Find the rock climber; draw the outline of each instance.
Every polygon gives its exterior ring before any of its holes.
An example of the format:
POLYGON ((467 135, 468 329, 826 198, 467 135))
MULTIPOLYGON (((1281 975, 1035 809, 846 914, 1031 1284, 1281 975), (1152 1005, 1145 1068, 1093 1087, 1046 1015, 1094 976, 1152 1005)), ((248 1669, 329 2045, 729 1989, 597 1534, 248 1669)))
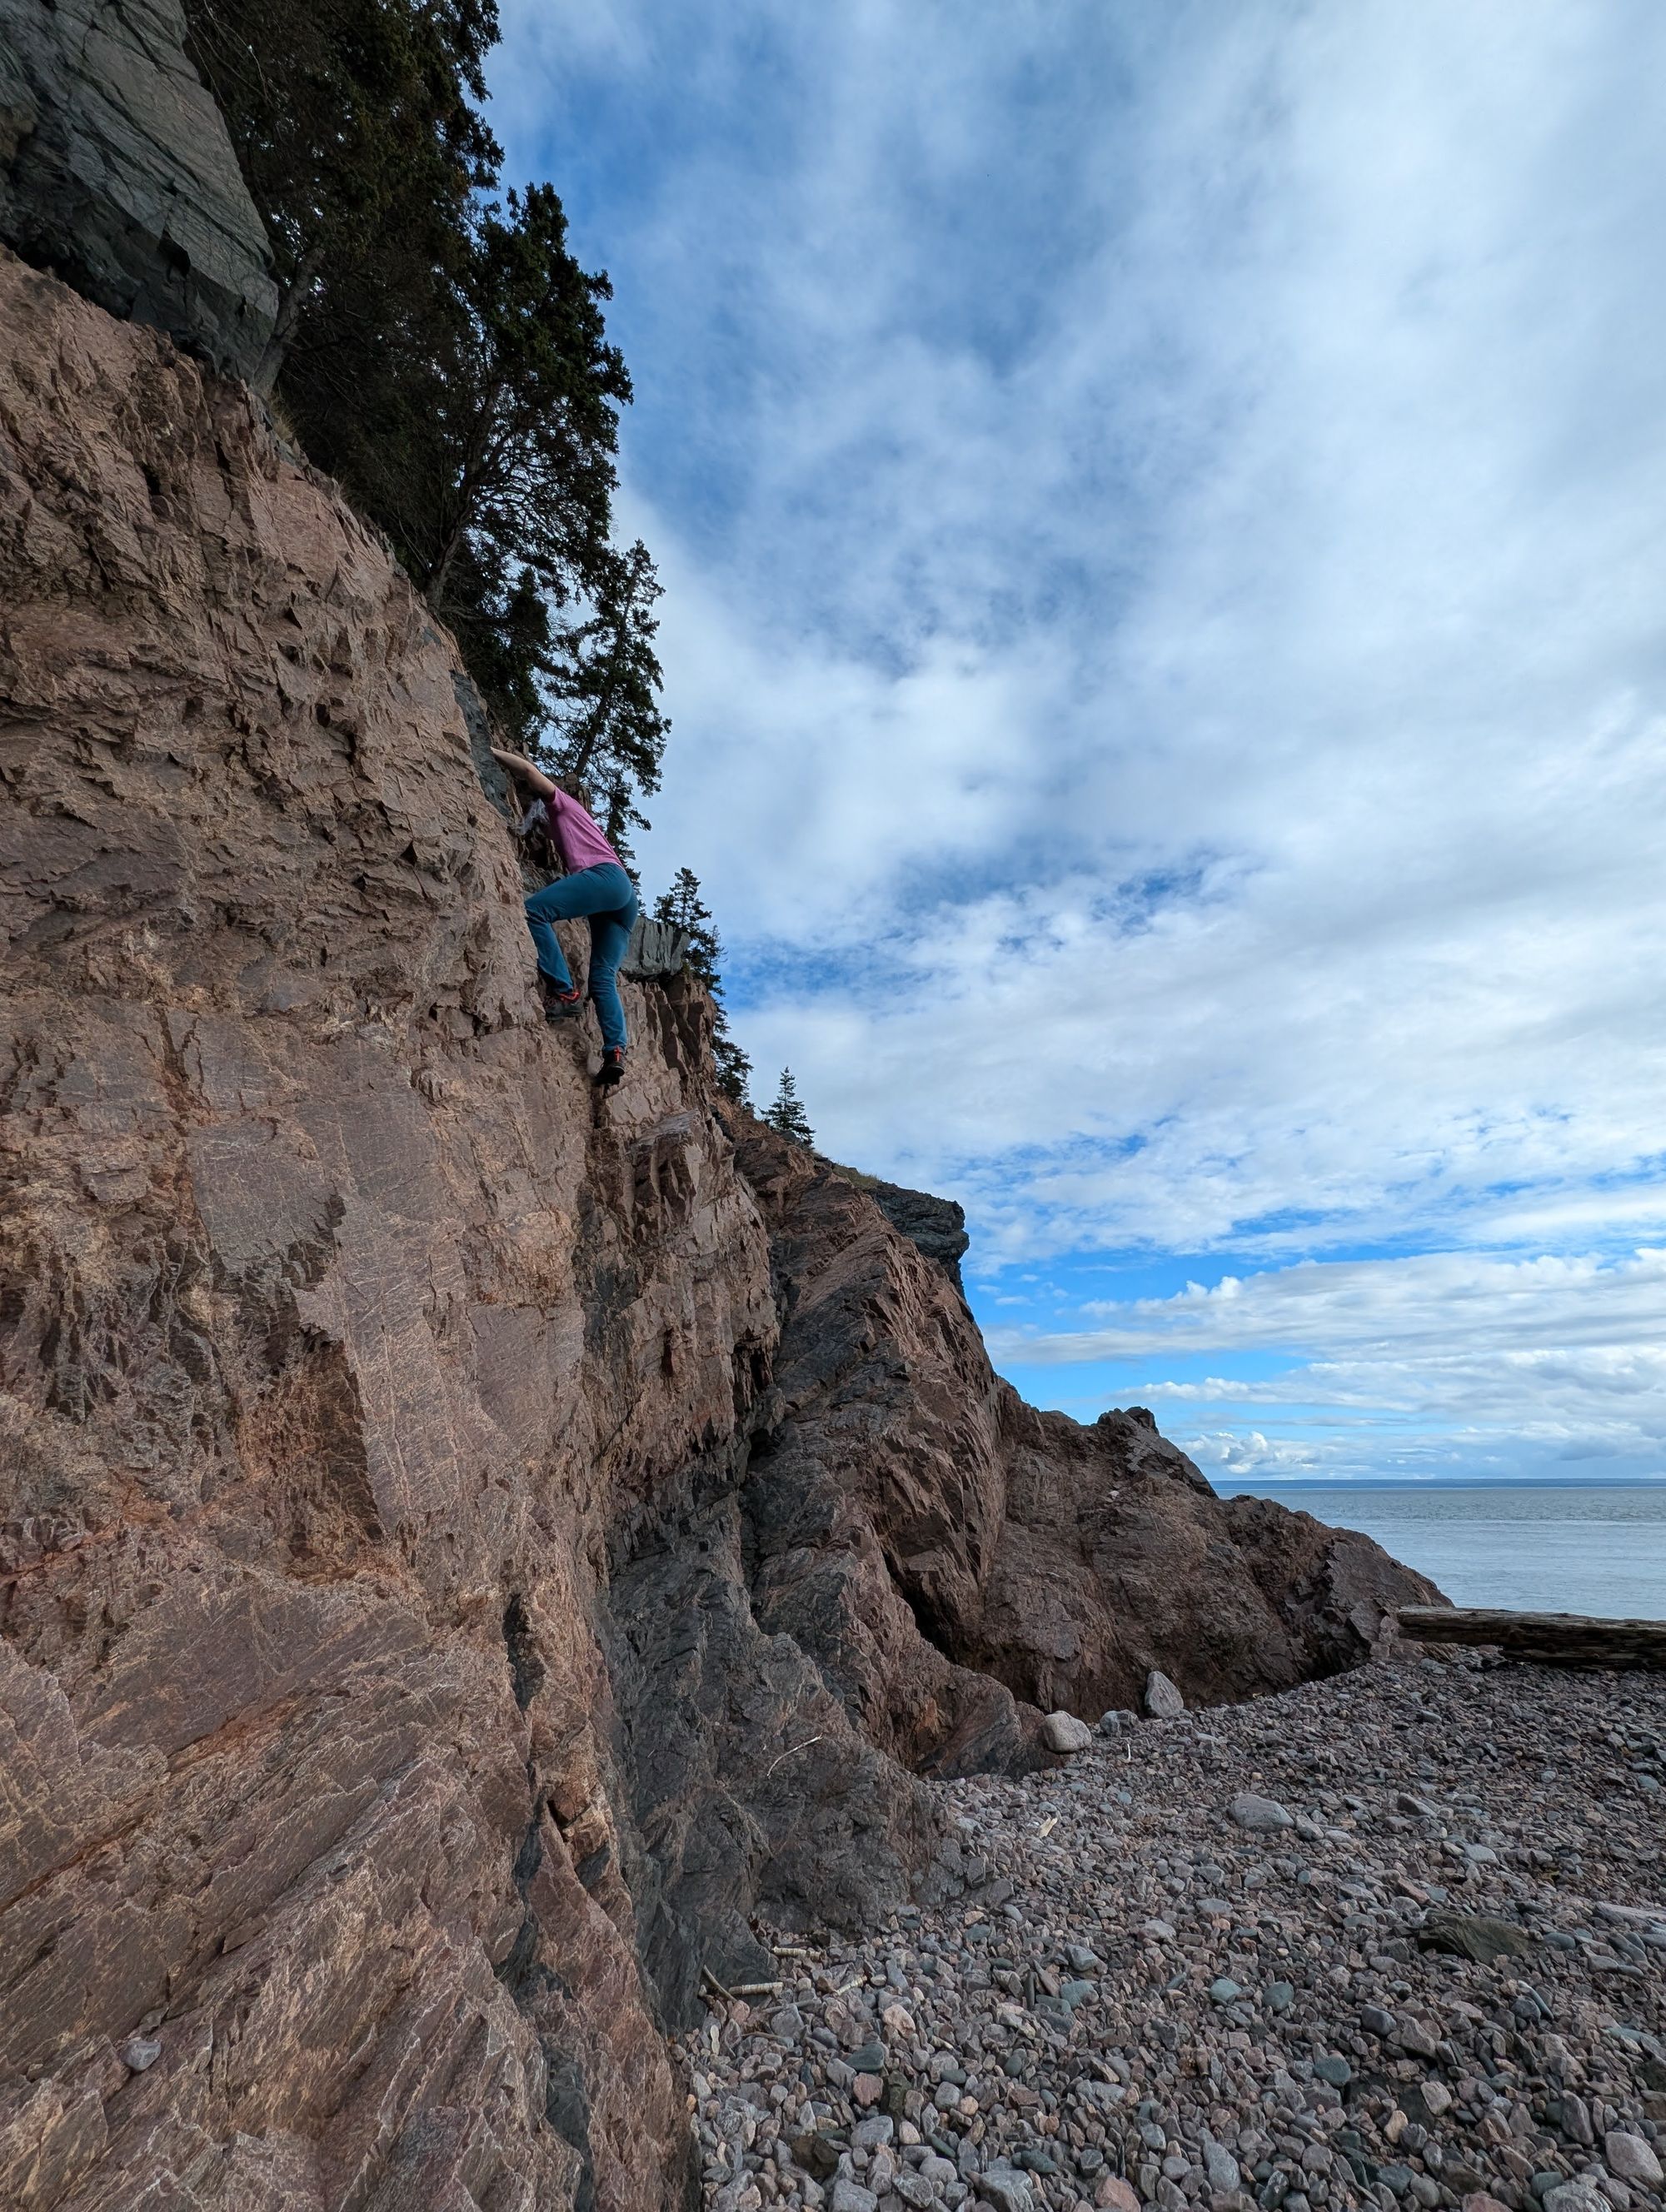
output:
POLYGON ((637 896, 630 878, 595 821, 580 801, 521 755, 493 745, 492 755, 512 777, 543 801, 550 839, 568 872, 526 899, 525 911, 534 943, 546 1019, 554 1022, 577 1016, 583 995, 573 981, 552 924, 557 920, 586 917, 591 939, 587 994, 597 1008, 605 1051, 596 1081, 611 1085, 623 1079, 627 1038, 624 1013, 616 979, 637 914, 637 896))

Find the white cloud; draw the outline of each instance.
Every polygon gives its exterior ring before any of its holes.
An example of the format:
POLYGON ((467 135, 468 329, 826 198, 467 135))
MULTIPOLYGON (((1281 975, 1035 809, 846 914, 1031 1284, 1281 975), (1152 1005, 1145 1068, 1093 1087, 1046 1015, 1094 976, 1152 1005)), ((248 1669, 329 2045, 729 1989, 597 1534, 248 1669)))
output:
POLYGON ((1230 1431, 1201 1434, 1189 1439, 1186 1449, 1219 1486, 1229 1489, 1235 1484, 1290 1481, 1321 1478, 1334 1471, 1322 1454, 1312 1446, 1282 1439, 1270 1439, 1258 1430, 1243 1435, 1230 1431))
POLYGON ((1237 1476, 1294 1472, 1383 1472, 1407 1464, 1452 1468, 1488 1463, 1524 1473, 1574 1460, 1625 1462, 1626 1472, 1654 1474, 1666 1459, 1666 1249, 1644 1249, 1621 1260, 1561 1257, 1511 1261, 1472 1253, 1299 1263, 1158 1297, 1089 1304, 1073 1330, 998 1329, 994 1349, 1006 1363, 1040 1367, 1138 1360, 1161 1370, 1225 1355, 1281 1363, 1274 1373, 1152 1380, 1139 1391, 1195 1455, 1237 1476), (1237 1415, 1235 1426, 1188 1434, 1188 1422, 1209 1413, 1237 1415))
POLYGON ((1140 1357, 1156 1352, 1298 1348, 1318 1343, 1333 1351, 1390 1345, 1402 1357, 1414 1351, 1447 1356, 1453 1344, 1521 1362, 1573 1346, 1602 1347, 1645 1338, 1657 1348, 1647 1356, 1658 1380, 1666 1370, 1666 1249, 1645 1249, 1623 1261, 1554 1257, 1517 1261, 1453 1252, 1404 1258, 1313 1261, 1188 1287, 1170 1297, 1091 1303, 1084 1310, 1097 1326, 1063 1335, 1034 1335, 1002 1343, 1007 1355, 1037 1362, 1140 1357))
MULTIPOLYGON (((513 0, 497 118, 522 167, 548 168, 573 198, 581 251, 611 266, 640 403, 626 436, 628 523, 656 549, 668 586, 662 642, 676 734, 645 860, 651 878, 691 860, 731 944, 740 1035, 763 1071, 790 1062, 829 1150, 963 1195, 985 1253, 1226 1249, 1273 1270, 1236 1310, 1329 1374, 1339 1408, 1415 1407, 1432 1423, 1502 1385, 1504 1346, 1435 1391, 1433 1352, 1351 1381, 1336 1356, 1342 1297, 1284 1261, 1383 1242, 1457 1249, 1456 1274, 1402 1277, 1457 1330, 1532 1309, 1560 1346, 1590 1346, 1640 1281, 1614 1255, 1666 1218, 1662 1147, 1666 671, 1666 301, 1651 274, 1666 216, 1666 157, 1651 93, 1666 58, 1666 15, 1649 1, 1483 0, 1461 9, 1061 6, 976 14, 900 0, 746 0, 719 18, 513 0), (1529 1291, 1487 1273, 1487 1248, 1600 1257, 1529 1291)), ((1522 1420, 1552 1419, 1554 1391, 1602 1395, 1590 1363, 1523 1381, 1522 1420)))

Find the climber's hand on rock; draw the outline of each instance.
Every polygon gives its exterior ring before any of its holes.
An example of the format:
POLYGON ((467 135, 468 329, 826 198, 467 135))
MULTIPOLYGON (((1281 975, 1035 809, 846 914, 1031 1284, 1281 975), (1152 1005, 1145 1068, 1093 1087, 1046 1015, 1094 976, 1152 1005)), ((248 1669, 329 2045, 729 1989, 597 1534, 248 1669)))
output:
POLYGON ((489 748, 494 758, 513 775, 542 797, 548 798, 556 789, 555 784, 529 761, 515 752, 494 745, 489 748))

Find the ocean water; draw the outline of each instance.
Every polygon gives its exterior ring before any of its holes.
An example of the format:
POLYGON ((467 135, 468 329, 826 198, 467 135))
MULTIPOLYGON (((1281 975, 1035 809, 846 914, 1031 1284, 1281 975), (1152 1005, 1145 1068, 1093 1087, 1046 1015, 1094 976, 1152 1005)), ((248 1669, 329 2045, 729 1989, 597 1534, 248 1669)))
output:
POLYGON ((1599 1617, 1666 1620, 1666 1480, 1657 1484, 1620 1486, 1493 1484, 1459 1488, 1426 1484, 1322 1486, 1308 1483, 1243 1484, 1237 1489, 1310 1512, 1325 1522, 1364 1531, 1398 1559, 1430 1577, 1456 1604, 1575 1613, 1599 1617))

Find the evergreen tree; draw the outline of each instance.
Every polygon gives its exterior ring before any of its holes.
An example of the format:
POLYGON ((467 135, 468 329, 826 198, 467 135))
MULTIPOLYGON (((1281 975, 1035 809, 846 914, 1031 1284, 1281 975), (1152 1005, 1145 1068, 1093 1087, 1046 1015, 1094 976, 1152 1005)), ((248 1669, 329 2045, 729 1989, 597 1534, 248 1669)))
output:
POLYGON ((225 115, 242 171, 271 244, 281 305, 264 389, 285 356, 283 391, 312 454, 338 474, 347 473, 323 448, 333 427, 351 452, 374 422, 386 379, 396 384, 419 331, 459 270, 468 240, 471 195, 492 183, 502 154, 482 118, 484 57, 499 36, 496 0, 185 0, 192 57, 225 115))
POLYGON ((777 1096, 763 1117, 769 1125, 784 1136, 807 1146, 814 1145, 814 1134, 797 1092, 795 1082, 789 1069, 782 1068, 777 1096))
POLYGON ((465 312, 436 378, 434 400, 439 474, 434 512, 423 517, 416 579, 442 619, 471 611, 453 580, 457 555, 471 540, 483 571, 494 553, 509 554, 557 606, 587 591, 603 593, 611 580, 607 546, 618 405, 629 402, 631 387, 619 351, 605 341, 600 302, 611 295, 606 276, 582 272, 567 248, 565 212, 552 186, 538 185, 507 195, 507 214, 494 202, 477 212, 462 264, 460 293, 465 312))
POLYGON ((713 1051, 719 1087, 739 1104, 749 1104, 750 1060, 730 1033, 720 970, 724 950, 711 915, 701 896, 698 878, 686 866, 678 869, 671 886, 656 902, 654 917, 684 932, 687 963, 706 986, 714 1005, 713 1051))
POLYGON ((654 609, 663 592, 647 549, 639 539, 623 554, 608 547, 598 564, 596 586, 587 619, 569 629, 563 641, 564 663, 554 687, 567 709, 550 748, 563 770, 585 778, 621 774, 638 790, 650 793, 658 788, 660 764, 670 726, 656 703, 663 676, 653 645, 659 624, 654 609))
POLYGON ((193 57, 225 113, 246 178, 272 241, 283 302, 271 367, 279 406, 309 457, 339 479, 457 635, 465 664, 508 741, 604 791, 621 838, 642 823, 638 798, 656 789, 667 726, 656 702, 662 677, 653 647, 659 586, 646 548, 610 543, 618 410, 631 397, 623 358, 605 336, 605 276, 585 273, 569 251, 563 206, 549 184, 496 198, 502 154, 481 117, 484 58, 499 33, 492 0, 185 0, 193 57))
POLYGON ((640 892, 640 879, 631 836, 634 830, 652 828, 634 802, 635 795, 623 770, 616 769, 610 781, 603 787, 596 809, 605 834, 640 892))
POLYGON ((668 890, 655 902, 654 918, 683 931, 686 940, 685 956, 690 966, 716 996, 721 993, 719 972, 723 950, 711 913, 702 900, 699 878, 690 868, 679 866, 668 890))
POLYGON ((522 566, 512 584, 489 586, 470 552, 460 556, 470 580, 459 596, 471 602, 468 617, 459 621, 457 632, 471 672, 494 721, 508 743, 536 758, 548 710, 544 678, 551 659, 553 628, 549 605, 530 568, 522 566))

